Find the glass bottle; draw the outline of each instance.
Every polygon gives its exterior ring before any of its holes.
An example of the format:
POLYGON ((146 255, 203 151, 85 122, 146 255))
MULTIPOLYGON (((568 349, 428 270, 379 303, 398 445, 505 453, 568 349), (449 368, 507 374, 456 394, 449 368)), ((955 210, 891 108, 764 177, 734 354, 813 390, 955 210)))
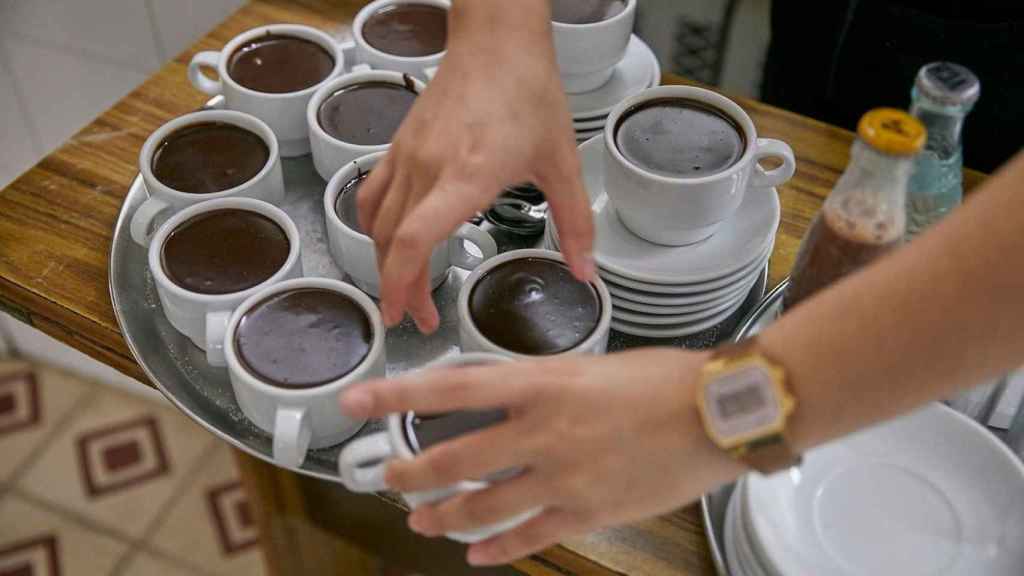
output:
POLYGON ((783 306, 787 309, 901 244, 905 233, 906 217, 905 207, 907 182, 912 169, 914 156, 921 150, 926 138, 926 130, 919 120, 903 111, 890 108, 878 108, 865 113, 858 125, 858 137, 851 149, 851 160, 806 233, 797 256, 789 286, 783 298, 783 306))
POLYGON ((917 156, 907 192, 907 239, 910 239, 946 215, 962 202, 962 141, 961 134, 965 118, 980 96, 980 81, 970 70, 957 64, 945 62, 935 62, 922 67, 917 75, 912 93, 911 113, 927 127, 928 138, 923 151, 917 156))

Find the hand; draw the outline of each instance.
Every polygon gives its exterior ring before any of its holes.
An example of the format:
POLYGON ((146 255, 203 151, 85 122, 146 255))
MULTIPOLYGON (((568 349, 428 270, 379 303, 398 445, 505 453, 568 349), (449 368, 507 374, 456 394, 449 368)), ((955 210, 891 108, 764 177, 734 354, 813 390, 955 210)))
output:
POLYGON ((644 349, 599 357, 574 357, 424 372, 398 379, 369 382, 353 388, 341 396, 342 409, 356 416, 376 417, 408 410, 431 414, 459 409, 505 408, 510 413, 505 423, 431 447, 415 459, 392 462, 385 475, 389 487, 404 492, 439 488, 467 478, 480 478, 515 466, 525 469, 522 474, 481 491, 459 495, 438 504, 419 508, 408 517, 411 529, 429 536, 481 527, 537 507, 544 507, 542 514, 513 530, 469 547, 468 562, 478 565, 505 563, 540 550, 567 537, 668 512, 699 497, 705 491, 738 476, 743 468, 710 442, 703 431, 695 405, 694 381, 707 355, 671 349, 644 349))
POLYGON ((561 248, 574 274, 582 280, 592 280, 595 268, 589 257, 593 232, 589 202, 582 185, 572 126, 555 61, 546 0, 515 2, 474 0, 454 3, 451 13, 448 54, 428 89, 420 96, 393 140, 392 147, 359 191, 358 207, 361 224, 375 240, 381 277, 381 308, 385 325, 395 325, 408 309, 421 331, 432 332, 438 325, 438 314, 430 296, 428 261, 433 248, 476 212, 488 208, 505 186, 532 181, 545 192, 560 232, 561 248))

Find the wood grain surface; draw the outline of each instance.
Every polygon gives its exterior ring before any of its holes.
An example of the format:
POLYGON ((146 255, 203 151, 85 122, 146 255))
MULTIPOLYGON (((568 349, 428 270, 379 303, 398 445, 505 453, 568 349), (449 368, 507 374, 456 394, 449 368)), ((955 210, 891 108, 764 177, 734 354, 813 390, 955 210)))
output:
MULTIPOLYGON (((285 2, 273 0, 255 0, 232 16, 0 192, 0 309, 85 353, 145 383, 146 378, 130 354, 115 321, 107 285, 109 253, 113 228, 123 199, 137 171, 138 152, 148 134, 164 122, 201 106, 208 97, 192 88, 186 77, 186 65, 197 50, 217 50, 241 31, 266 23, 285 22, 308 24, 340 35, 363 2, 354 0, 285 2)), ((306 573, 305 566, 319 573, 359 574, 376 572, 376 560, 340 537, 342 524, 353 525, 345 510, 323 506, 340 487, 297 476, 240 454, 247 484, 259 503, 268 559, 277 574, 306 573)), ((695 505, 666 516, 580 538, 515 565, 518 571, 535 575, 572 574, 713 574, 712 565, 695 505)), ((779 190, 784 213, 769 274, 773 286, 787 274, 804 230, 848 161, 851 133, 756 102, 737 98, 753 119, 761 136, 786 140, 797 156, 797 175, 779 190)), ((983 176, 969 171, 964 179, 968 190, 982 180, 983 176)), ((362 550, 386 548, 389 538, 383 542, 362 544, 362 550)), ((432 567, 418 560, 413 567, 429 572, 432 567)), ((682 78, 666 76, 665 83, 685 83, 682 78)), ((402 514, 391 502, 375 499, 380 503, 402 514)))

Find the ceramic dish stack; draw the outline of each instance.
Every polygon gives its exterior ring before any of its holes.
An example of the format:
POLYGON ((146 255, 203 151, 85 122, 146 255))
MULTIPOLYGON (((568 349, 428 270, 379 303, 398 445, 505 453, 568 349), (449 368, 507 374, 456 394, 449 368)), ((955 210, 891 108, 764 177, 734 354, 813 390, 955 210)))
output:
POLYGON ((650 47, 637 36, 633 35, 630 40, 625 55, 616 67, 609 81, 594 91, 576 94, 567 94, 570 111, 572 115, 577 141, 581 143, 600 133, 604 127, 610 112, 621 101, 646 89, 660 84, 661 72, 659 62, 650 47))
POLYGON ((727 508, 724 533, 725 558, 731 576, 759 576, 821 574, 852 575, 901 574, 959 574, 977 576, 1018 576, 1024 563, 1024 508, 1024 466, 996 437, 972 420, 944 406, 937 404, 808 452, 801 467, 769 476, 753 474, 739 481, 727 508))
MULTIPOLYGON (((594 252, 599 274, 608 286, 613 303, 612 328, 627 335, 657 338, 671 338, 690 335, 716 325, 732 315, 741 305, 769 259, 781 213, 778 197, 774 189, 749 189, 736 213, 710 238, 687 246, 675 247, 651 243, 635 235, 622 225, 603 188, 603 142, 599 136, 579 148, 585 187, 591 200, 596 232, 594 252)), ((547 249, 560 250, 557 231, 549 218, 544 242, 547 249)))

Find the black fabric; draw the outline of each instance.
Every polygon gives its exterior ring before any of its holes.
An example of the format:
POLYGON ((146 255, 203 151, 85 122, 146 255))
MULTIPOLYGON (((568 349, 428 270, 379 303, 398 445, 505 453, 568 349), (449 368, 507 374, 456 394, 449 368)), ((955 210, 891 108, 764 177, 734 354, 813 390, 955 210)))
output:
POLYGON ((936 60, 949 60, 969 67, 982 80, 981 98, 966 123, 964 135, 965 165, 990 172, 1020 150, 1024 137, 1024 21, 1024 3, 989 0, 832 0, 809 3, 786 0, 775 0, 772 11, 772 38, 765 69, 762 97, 768 103, 851 129, 866 110, 878 106, 908 107, 914 78, 920 66, 936 60))

